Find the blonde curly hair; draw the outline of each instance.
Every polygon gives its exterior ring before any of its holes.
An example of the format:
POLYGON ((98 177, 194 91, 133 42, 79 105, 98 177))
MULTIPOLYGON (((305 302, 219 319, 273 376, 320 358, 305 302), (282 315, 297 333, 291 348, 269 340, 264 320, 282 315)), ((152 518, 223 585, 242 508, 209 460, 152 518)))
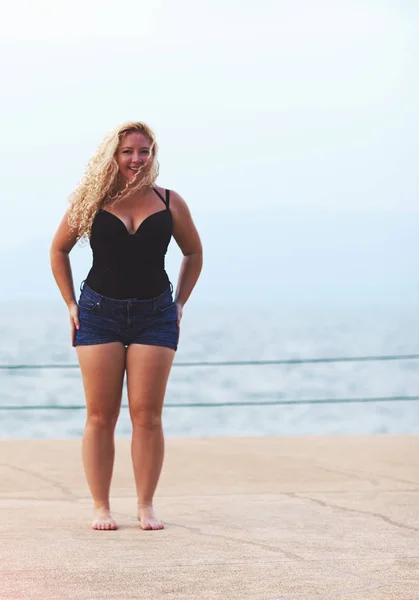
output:
POLYGON ((127 122, 118 126, 106 136, 89 162, 82 179, 77 187, 70 196, 70 208, 68 212, 68 220, 71 231, 77 231, 77 240, 90 238, 92 223, 99 209, 106 205, 113 204, 130 194, 153 186, 159 173, 159 164, 157 160, 158 147, 154 133, 149 126, 142 122, 127 122), (119 169, 116 159, 118 148, 128 134, 138 131, 150 140, 152 160, 145 168, 140 169, 132 179, 123 186, 119 169))

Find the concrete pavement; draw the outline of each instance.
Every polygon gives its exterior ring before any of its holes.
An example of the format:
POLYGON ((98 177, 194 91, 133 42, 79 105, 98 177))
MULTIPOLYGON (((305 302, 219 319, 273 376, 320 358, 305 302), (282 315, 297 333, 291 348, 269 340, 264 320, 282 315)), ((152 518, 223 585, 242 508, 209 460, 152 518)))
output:
POLYGON ((0 542, 0 600, 156 600, 291 600, 316 599, 339 600, 419 600, 419 436, 315 436, 311 437, 166 439, 165 465, 156 496, 157 515, 166 523, 165 531, 141 532, 136 519, 135 489, 130 458, 130 439, 116 440, 116 460, 111 494, 112 512, 120 528, 116 531, 91 531, 91 502, 82 467, 80 440, 0 441, 0 511, 2 526, 0 542))

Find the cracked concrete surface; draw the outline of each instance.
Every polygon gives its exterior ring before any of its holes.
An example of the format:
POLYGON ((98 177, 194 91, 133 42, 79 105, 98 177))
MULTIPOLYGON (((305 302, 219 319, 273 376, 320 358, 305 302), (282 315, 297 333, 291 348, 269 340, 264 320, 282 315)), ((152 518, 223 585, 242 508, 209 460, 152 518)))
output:
POLYGON ((0 546, 0 600, 94 600, 98 599, 241 600, 335 600, 419 600, 419 436, 317 436, 309 437, 166 439, 166 460, 156 499, 156 508, 167 527, 164 531, 142 532, 138 526, 134 483, 130 460, 130 439, 116 440, 116 461, 111 493, 112 510, 119 526, 118 531, 101 532, 90 530, 91 502, 81 464, 81 440, 47 441, 42 440, 0 441, 0 508, 3 527, 0 546))

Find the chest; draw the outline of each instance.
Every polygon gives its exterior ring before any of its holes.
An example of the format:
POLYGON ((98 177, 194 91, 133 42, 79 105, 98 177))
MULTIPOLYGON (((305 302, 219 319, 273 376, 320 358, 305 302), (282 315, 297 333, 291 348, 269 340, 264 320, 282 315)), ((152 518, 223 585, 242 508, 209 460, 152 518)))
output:
POLYGON ((136 215, 120 214, 119 216, 106 210, 101 210, 96 216, 92 226, 90 242, 93 251, 102 254, 111 254, 120 250, 125 251, 138 250, 161 253, 166 251, 172 235, 173 227, 173 222, 170 209, 163 209, 155 212, 137 220, 136 215))

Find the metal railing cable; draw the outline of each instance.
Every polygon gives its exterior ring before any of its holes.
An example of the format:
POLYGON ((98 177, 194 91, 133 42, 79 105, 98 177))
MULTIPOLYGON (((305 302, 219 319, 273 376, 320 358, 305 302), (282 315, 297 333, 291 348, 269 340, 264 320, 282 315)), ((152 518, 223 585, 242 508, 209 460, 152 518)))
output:
MULTIPOLYGON (((350 403, 373 403, 403 401, 419 401, 419 396, 391 396, 389 397, 355 398, 336 398, 297 400, 252 401, 227 402, 177 403, 165 403, 163 408, 187 408, 248 407, 274 406, 287 405, 339 404, 350 403)), ((84 405, 10 405, 0 406, 0 411, 40 410, 81 410, 87 407, 84 405)), ((122 404, 122 408, 128 408, 128 404, 122 404)))
MULTIPOLYGON (((375 403, 409 401, 419 401, 419 395, 411 396, 404 396, 357 398, 334 398, 289 400, 283 399, 263 401, 263 400, 231 402, 203 402, 165 403, 164 408, 190 408, 221 407, 256 407, 269 406, 331 404, 358 403, 375 403)), ((174 362, 173 367, 205 367, 238 366, 287 365, 357 362, 408 360, 419 360, 419 354, 395 354, 393 355, 384 355, 349 357, 309 358, 298 358, 274 360, 226 361, 194 361, 174 362)), ((83 405, 0 405, 0 411, 43 410, 82 410, 87 407, 83 405)), ((0 370, 13 370, 70 369, 79 369, 79 364, 56 364, 26 364, 0 365, 0 370)), ((128 407, 126 403, 121 407, 128 407)))
MULTIPOLYGON (((419 354, 395 354, 393 355, 379 355, 351 357, 308 358, 299 358, 272 360, 222 361, 175 361, 172 367, 179 367, 244 366, 273 365, 289 365, 310 364, 333 363, 356 362, 390 361, 401 360, 414 360, 419 359, 419 354)), ((48 363, 44 364, 19 364, 5 365, 0 364, 0 370, 20 370, 43 369, 79 369, 79 364, 53 363, 48 363)))

